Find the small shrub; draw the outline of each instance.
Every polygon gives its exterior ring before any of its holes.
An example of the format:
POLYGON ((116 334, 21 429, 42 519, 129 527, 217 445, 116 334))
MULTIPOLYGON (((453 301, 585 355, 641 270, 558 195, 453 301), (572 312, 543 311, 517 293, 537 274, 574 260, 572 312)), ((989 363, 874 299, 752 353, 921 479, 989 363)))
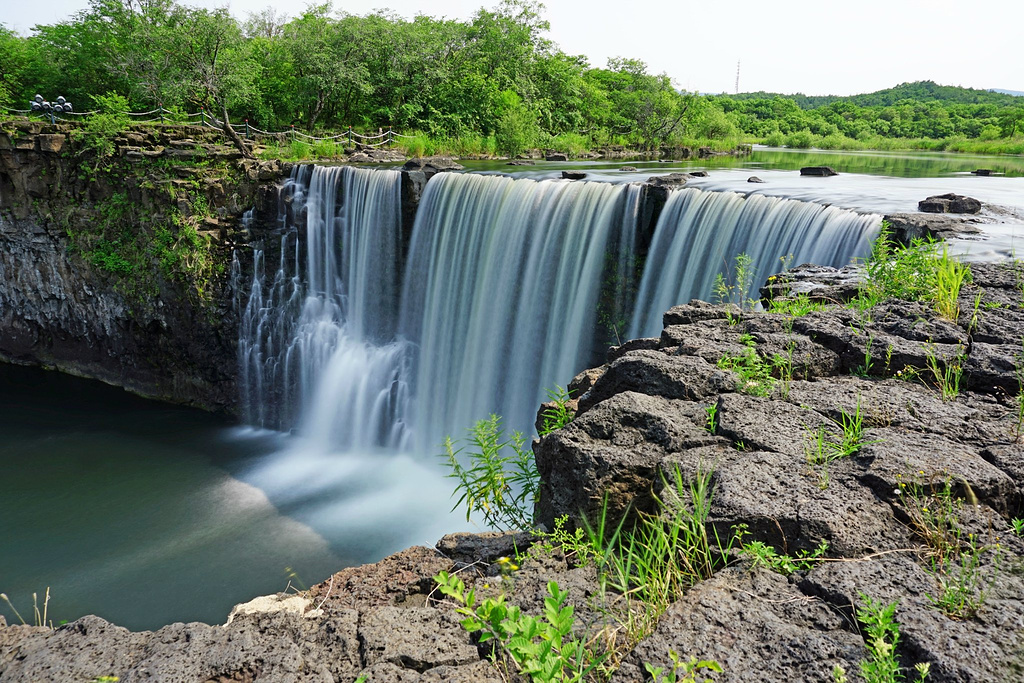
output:
POLYGON ((828 548, 827 541, 822 540, 814 551, 799 551, 796 557, 785 554, 779 554, 774 548, 760 541, 744 541, 747 532, 745 523, 735 527, 735 536, 740 546, 740 554, 751 563, 751 569, 762 568, 788 576, 797 571, 808 571, 812 569, 823 560, 828 548))
POLYGON ((772 374, 774 363, 761 357, 756 351, 756 343, 750 335, 740 335, 740 342, 745 345, 745 351, 740 354, 723 356, 717 363, 719 368, 733 371, 740 375, 735 390, 754 396, 768 396, 774 390, 776 381, 772 374))
POLYGON ((749 292, 751 291, 756 274, 756 270, 753 266, 753 259, 747 253, 741 253, 736 256, 732 273, 727 266, 726 271, 717 273, 713 287, 713 291, 719 303, 726 304, 735 304, 742 310, 753 310, 756 306, 757 302, 749 298, 749 292))
MULTIPOLYGON (((873 600, 861 592, 860 599, 862 604, 856 607, 856 615, 864 630, 865 642, 870 658, 860 663, 861 672, 867 683, 897 683, 905 680, 905 674, 897 659, 896 652, 900 639, 899 624, 895 621, 896 602, 885 604, 873 600)), ((927 678, 930 666, 926 663, 915 666, 918 676, 915 683, 921 683, 927 678)))
POLYGON ((477 603, 474 589, 467 591, 463 582, 457 575, 440 572, 435 578, 441 593, 458 602, 457 612, 467 617, 461 622, 464 629, 470 633, 480 633, 480 643, 492 643, 495 649, 495 658, 513 662, 519 674, 535 682, 564 681, 579 681, 596 669, 607 655, 593 652, 585 642, 573 637, 574 609, 567 602, 568 592, 561 590, 555 580, 548 583, 543 617, 538 618, 523 613, 518 606, 506 604, 504 595, 477 603))
POLYGON ((465 505, 467 522, 475 512, 482 514, 486 524, 491 527, 504 530, 524 530, 533 527, 532 511, 539 485, 539 476, 533 456, 523 435, 516 431, 506 438, 498 415, 491 415, 488 419, 479 421, 470 429, 466 446, 459 447, 450 437, 445 439, 443 457, 451 471, 448 476, 458 480, 455 493, 461 494, 453 509, 465 505), (468 458, 468 466, 463 466, 460 462, 460 456, 468 458))
POLYGON ((567 389, 557 385, 552 389, 546 390, 549 403, 553 404, 544 410, 542 416, 543 420, 539 435, 542 437, 569 424, 575 416, 575 412, 569 405, 571 399, 567 389))

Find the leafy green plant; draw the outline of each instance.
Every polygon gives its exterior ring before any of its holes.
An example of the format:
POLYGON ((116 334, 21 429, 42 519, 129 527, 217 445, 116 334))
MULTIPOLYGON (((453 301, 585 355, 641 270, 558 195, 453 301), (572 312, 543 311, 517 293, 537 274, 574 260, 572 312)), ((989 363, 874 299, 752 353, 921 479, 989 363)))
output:
POLYGON ((793 317, 802 317, 814 312, 824 311, 828 305, 826 302, 811 299, 807 294, 799 294, 792 297, 771 299, 768 306, 768 312, 793 317))
POLYGON ((546 390, 548 401, 552 404, 544 410, 542 415, 543 421, 539 436, 543 437, 555 430, 563 428, 571 422, 575 415, 575 411, 569 406, 571 398, 568 391, 562 387, 557 385, 552 389, 546 390))
POLYGON ((717 402, 711 404, 704 409, 706 416, 705 428, 710 434, 715 434, 717 430, 717 414, 718 406, 717 402))
POLYGON ((940 361, 933 345, 929 345, 926 349, 926 357, 928 368, 931 372, 935 385, 939 390, 944 401, 954 400, 960 394, 960 385, 967 358, 962 351, 953 358, 944 361, 940 361))
POLYGON ((757 302, 749 297, 757 270, 753 266, 753 259, 747 253, 740 253, 735 258, 735 262, 731 274, 727 266, 725 273, 717 273, 713 287, 713 291, 719 303, 728 303, 737 305, 742 311, 755 309, 757 302))
MULTIPOLYGON (((927 594, 933 605, 952 618, 967 619, 974 617, 987 598, 988 592, 995 579, 995 574, 986 584, 981 565, 981 559, 986 548, 978 544, 977 539, 971 534, 957 561, 941 567, 935 558, 932 563, 932 572, 939 584, 940 592, 934 596, 927 594)), ((998 571, 999 551, 996 547, 994 562, 995 572, 998 571)))
POLYGON ((861 377, 869 377, 873 364, 872 351, 873 337, 869 335, 866 341, 864 363, 855 367, 850 371, 853 375, 861 377))
POLYGON ((776 363, 763 358, 757 353, 755 340, 748 333, 740 336, 739 341, 746 347, 742 353, 734 355, 726 355, 719 359, 717 366, 722 369, 731 370, 739 375, 736 387, 737 391, 756 396, 768 396, 775 388, 775 378, 771 375, 776 363))
POLYGON ((532 511, 539 487, 539 477, 533 457, 524 437, 518 431, 506 438, 499 416, 491 415, 488 419, 479 421, 470 429, 464 445, 460 446, 449 437, 445 439, 443 456, 450 470, 449 476, 458 481, 455 493, 461 494, 452 509, 465 505, 467 522, 474 513, 481 513, 488 526, 505 530, 522 530, 532 528, 532 511), (469 461, 465 467, 460 461, 461 456, 469 461))
POLYGON ((455 574, 440 572, 435 578, 441 592, 459 604, 457 612, 465 616, 461 624, 468 633, 480 633, 480 643, 492 643, 495 649, 494 660, 509 660, 515 664, 517 672, 535 682, 564 681, 581 681, 601 664, 607 655, 593 652, 585 642, 573 637, 574 610, 567 602, 568 592, 561 590, 555 581, 548 582, 543 616, 539 618, 522 613, 518 606, 506 604, 504 595, 477 603, 474 589, 467 590, 463 581, 455 574))
MULTIPOLYGON (((861 604, 856 609, 856 615, 863 628, 865 636, 865 642, 870 658, 860 663, 861 672, 867 683, 896 683, 905 680, 905 675, 896 655, 900 639, 899 624, 895 621, 896 602, 886 604, 872 600, 869 596, 860 593, 861 604)), ((915 666, 917 674, 916 683, 921 683, 928 677, 929 665, 925 663, 915 666)))
POLYGON ((955 321, 959 315, 958 297, 962 286, 972 280, 969 267, 950 256, 945 245, 939 253, 937 241, 921 239, 915 240, 908 246, 899 245, 894 239, 890 223, 883 221, 880 233, 872 244, 871 253, 866 264, 866 277, 856 300, 850 303, 855 307, 865 311, 888 297, 931 302, 940 316, 955 321))
POLYGON ((1011 524, 1013 531, 1016 535, 1024 537, 1024 518, 1011 518, 1011 524))
POLYGON ((551 553, 557 548, 564 554, 567 560, 579 567, 599 564, 606 554, 606 546, 601 533, 590 533, 586 527, 577 527, 571 531, 567 529, 568 523, 568 515, 563 515, 554 519, 554 529, 550 532, 543 532, 535 529, 533 533, 538 540, 531 548, 531 552, 537 550, 547 553, 551 553))
POLYGON ((847 457, 856 454, 863 446, 877 442, 871 441, 864 441, 864 421, 860 398, 852 415, 841 408, 839 419, 832 420, 841 432, 838 440, 831 438, 826 427, 822 426, 812 432, 811 446, 804 449, 811 465, 827 465, 838 459, 847 457))
POLYGON ((914 479, 897 474, 897 486, 895 492, 908 519, 910 528, 930 550, 941 566, 951 558, 959 555, 962 545, 962 531, 959 521, 962 503, 953 493, 951 480, 947 475, 933 476, 926 481, 924 471, 919 471, 914 479))
POLYGON ((775 548, 760 541, 755 540, 747 542, 745 538, 748 534, 745 523, 735 526, 735 537, 740 547, 740 554, 751 563, 751 569, 762 568, 788 576, 797 571, 808 571, 812 569, 823 560, 829 547, 827 541, 822 540, 814 551, 801 550, 795 557, 785 554, 778 553, 775 548))
MULTIPOLYGON (((657 667, 645 662, 644 667, 654 683, 697 683, 697 677, 703 671, 722 673, 722 666, 715 660, 699 660, 695 657, 691 657, 689 661, 683 661, 675 651, 669 650, 669 657, 673 667, 666 672, 664 667, 657 667)), ((704 678, 702 683, 710 683, 711 679, 704 678)))

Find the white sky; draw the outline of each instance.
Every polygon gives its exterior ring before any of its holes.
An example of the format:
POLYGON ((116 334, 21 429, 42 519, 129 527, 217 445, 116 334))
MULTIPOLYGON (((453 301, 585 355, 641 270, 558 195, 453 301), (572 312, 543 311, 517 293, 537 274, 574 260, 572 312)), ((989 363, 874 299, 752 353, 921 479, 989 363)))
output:
MULTIPOLYGON (((734 92, 737 61, 741 61, 740 90, 843 95, 874 91, 910 81, 932 80, 944 85, 1024 90, 1024 3, 1020 0, 981 0, 971 3, 947 0, 675 0, 652 2, 613 0, 547 0, 545 15, 551 25, 549 37, 568 53, 586 55, 593 66, 605 66, 608 57, 635 57, 647 62, 652 72, 668 72, 678 87, 705 92, 734 92)), ((408 18, 418 13, 466 19, 481 6, 494 6, 495 0, 434 0, 429 4, 412 0, 338 0, 334 9, 360 15, 385 6, 408 18)), ((5 0, 0 22, 25 34, 37 23, 55 23, 86 7, 88 0, 48 0, 33 2, 5 0)), ((190 4, 213 7, 227 4, 239 18, 270 5, 294 17, 306 5, 278 0, 193 0, 190 4)))

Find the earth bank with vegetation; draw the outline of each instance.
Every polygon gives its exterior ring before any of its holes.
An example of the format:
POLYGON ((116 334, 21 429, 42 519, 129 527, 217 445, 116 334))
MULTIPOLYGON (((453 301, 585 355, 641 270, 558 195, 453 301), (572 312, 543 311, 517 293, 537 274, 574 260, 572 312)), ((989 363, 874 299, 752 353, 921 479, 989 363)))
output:
MULTIPOLYGON (((343 570, 307 592, 261 599, 235 609, 227 625, 174 624, 154 633, 132 633, 91 616, 58 628, 22 625, 0 628, 0 680, 312 681, 695 680, 972 681, 1017 680, 1024 671, 1024 397, 1024 269, 1016 263, 958 265, 936 243, 899 247, 885 231, 866 265, 840 271, 809 266, 770 276, 761 292, 767 312, 756 312, 741 298, 715 305, 695 301, 666 312, 661 337, 631 341, 610 350, 607 364, 581 374, 540 411, 532 452, 522 439, 504 435, 497 419, 483 422, 451 447, 472 456, 453 472, 461 504, 510 530, 446 536, 433 548, 412 548, 370 565, 343 570)), ((737 292, 723 277, 723 298, 737 292)))

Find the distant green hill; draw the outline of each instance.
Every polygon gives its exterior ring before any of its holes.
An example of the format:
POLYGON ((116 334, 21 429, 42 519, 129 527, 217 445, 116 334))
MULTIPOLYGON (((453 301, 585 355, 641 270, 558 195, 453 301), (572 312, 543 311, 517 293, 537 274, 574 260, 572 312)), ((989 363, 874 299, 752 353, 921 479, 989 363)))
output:
POLYGON ((1014 95, 1007 92, 939 85, 932 81, 919 81, 911 83, 904 83, 891 88, 869 93, 850 96, 807 96, 800 93, 791 95, 765 92, 742 93, 729 96, 736 100, 744 100, 780 97, 793 100, 801 109, 815 109, 838 101, 847 102, 863 107, 880 106, 890 106, 902 101, 921 102, 937 102, 967 104, 990 104, 1004 106, 1018 104, 1014 95))

